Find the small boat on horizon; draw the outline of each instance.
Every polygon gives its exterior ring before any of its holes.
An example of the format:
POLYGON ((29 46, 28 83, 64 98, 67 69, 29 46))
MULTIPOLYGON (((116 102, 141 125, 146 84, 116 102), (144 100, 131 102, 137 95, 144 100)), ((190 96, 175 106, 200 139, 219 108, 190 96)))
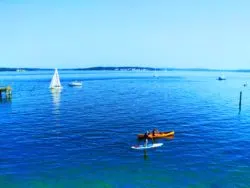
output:
POLYGON ((218 77, 217 80, 222 81, 222 80, 226 80, 226 77, 223 75, 222 75, 218 77))
POLYGON ((60 78, 58 72, 58 71, 56 68, 49 87, 51 89, 61 89, 62 87, 60 82, 60 78))
POLYGON ((69 86, 73 87, 76 86, 80 87, 78 86, 82 86, 82 81, 72 81, 74 82, 70 82, 69 85, 69 86))

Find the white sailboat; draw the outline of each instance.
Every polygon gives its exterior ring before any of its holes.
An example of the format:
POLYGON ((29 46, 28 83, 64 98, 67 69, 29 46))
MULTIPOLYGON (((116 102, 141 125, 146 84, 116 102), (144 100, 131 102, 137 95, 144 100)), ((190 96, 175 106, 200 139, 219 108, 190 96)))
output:
POLYGON ((55 71, 51 81, 50 86, 49 88, 52 89, 61 89, 62 87, 60 82, 60 78, 58 72, 58 71, 56 68, 55 71))

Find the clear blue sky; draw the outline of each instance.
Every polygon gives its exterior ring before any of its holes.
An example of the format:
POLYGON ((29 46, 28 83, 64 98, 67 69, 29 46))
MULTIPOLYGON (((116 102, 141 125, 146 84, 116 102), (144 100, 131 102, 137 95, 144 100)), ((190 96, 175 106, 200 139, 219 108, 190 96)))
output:
POLYGON ((106 0, 66 1, 60 0, 54 1, 46 0, 33 2, 29 1, 16 1, 0 0, 0 67, 16 67, 67 68, 101 66, 141 66, 164 67, 190 67, 227 69, 250 68, 250 1, 234 0, 161 0, 128 0, 124 1, 114 0, 106 0))

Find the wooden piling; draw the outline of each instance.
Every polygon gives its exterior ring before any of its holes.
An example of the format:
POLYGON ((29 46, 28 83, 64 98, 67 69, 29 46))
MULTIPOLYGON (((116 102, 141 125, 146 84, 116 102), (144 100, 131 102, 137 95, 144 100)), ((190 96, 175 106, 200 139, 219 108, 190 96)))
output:
POLYGON ((6 98, 11 98, 12 94, 12 90, 10 86, 8 86, 6 87, 0 88, 0 98, 2 98, 2 93, 6 92, 4 93, 6 93, 6 98))
POLYGON ((241 112, 241 108, 242 100, 242 91, 240 91, 239 105, 239 112, 241 112))

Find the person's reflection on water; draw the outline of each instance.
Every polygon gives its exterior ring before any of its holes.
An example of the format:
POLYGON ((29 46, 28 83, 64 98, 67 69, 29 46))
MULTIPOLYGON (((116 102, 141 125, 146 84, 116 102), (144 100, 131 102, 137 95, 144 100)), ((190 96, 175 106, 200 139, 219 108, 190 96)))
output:
POLYGON ((166 137, 166 140, 173 140, 174 139, 174 135, 166 137))
POLYGON ((144 153, 144 160, 147 160, 148 158, 147 152, 145 148, 144 153))

